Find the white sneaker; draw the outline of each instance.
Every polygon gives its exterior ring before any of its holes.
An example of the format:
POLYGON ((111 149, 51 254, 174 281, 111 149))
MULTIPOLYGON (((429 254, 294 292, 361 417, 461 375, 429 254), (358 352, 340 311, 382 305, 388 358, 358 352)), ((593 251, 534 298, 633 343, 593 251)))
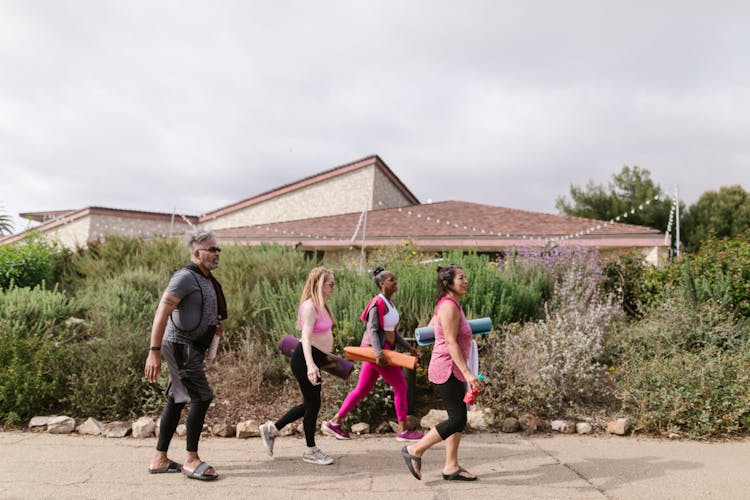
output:
POLYGON ((328 465, 333 463, 333 459, 318 448, 316 446, 311 452, 305 451, 303 454, 303 461, 310 463, 321 465, 328 465))
POLYGON ((274 435, 273 430, 273 422, 269 421, 259 426, 259 429, 263 444, 267 451, 270 456, 273 456, 273 449, 276 436, 274 435))

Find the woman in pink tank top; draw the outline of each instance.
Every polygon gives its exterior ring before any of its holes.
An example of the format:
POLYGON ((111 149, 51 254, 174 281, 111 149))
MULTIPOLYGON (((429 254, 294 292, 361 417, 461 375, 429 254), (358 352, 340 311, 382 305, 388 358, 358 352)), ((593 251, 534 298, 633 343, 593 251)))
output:
POLYGON ((435 342, 428 370, 428 377, 440 394, 448 414, 448 419, 436 425, 418 442, 402 448, 401 453, 411 474, 417 479, 421 479, 421 457, 426 450, 441 441, 445 441, 446 455, 442 476, 446 480, 472 481, 478 479, 458 464, 458 449, 467 419, 467 407, 463 400, 467 385, 480 391, 483 386, 469 367, 467 361, 471 339, 471 330, 460 305, 461 300, 468 291, 468 282, 462 268, 456 264, 437 268, 438 302, 431 322, 434 326, 435 342))
POLYGON ((269 454, 273 457, 273 444, 280 429, 302 417, 307 448, 303 453, 303 461, 319 465, 330 465, 334 460, 316 446, 315 435, 321 402, 321 376, 320 367, 327 363, 327 355, 331 352, 333 344, 332 326, 335 320, 326 300, 333 294, 335 283, 334 274, 324 267, 316 267, 309 272, 301 297, 297 316, 301 337, 290 359, 290 367, 299 385, 303 401, 289 410, 275 422, 269 421, 263 424, 259 428, 263 444, 269 454))

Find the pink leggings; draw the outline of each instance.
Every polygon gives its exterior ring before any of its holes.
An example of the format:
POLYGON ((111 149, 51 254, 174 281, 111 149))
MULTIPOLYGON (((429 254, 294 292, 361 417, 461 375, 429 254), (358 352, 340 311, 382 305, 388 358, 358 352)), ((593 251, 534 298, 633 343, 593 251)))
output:
POLYGON ((343 402, 338 412, 339 417, 343 419, 356 405, 360 401, 371 392, 377 381, 380 375, 393 389, 394 393, 394 403, 398 421, 406 421, 408 412, 407 389, 407 383, 405 379, 401 368, 397 366, 391 366, 381 367, 374 363, 370 362, 363 362, 357 386, 347 396, 343 402))

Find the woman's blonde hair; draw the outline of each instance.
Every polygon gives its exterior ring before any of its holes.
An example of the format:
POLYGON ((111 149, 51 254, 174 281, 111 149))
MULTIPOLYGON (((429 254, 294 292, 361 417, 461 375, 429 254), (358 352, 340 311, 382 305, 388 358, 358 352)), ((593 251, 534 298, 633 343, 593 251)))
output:
POLYGON ((322 291, 325 282, 328 277, 333 277, 333 272, 322 266, 311 269, 308 275, 300 300, 300 305, 307 300, 311 299, 318 309, 325 309, 333 322, 335 322, 335 318, 331 310, 323 296, 322 291))

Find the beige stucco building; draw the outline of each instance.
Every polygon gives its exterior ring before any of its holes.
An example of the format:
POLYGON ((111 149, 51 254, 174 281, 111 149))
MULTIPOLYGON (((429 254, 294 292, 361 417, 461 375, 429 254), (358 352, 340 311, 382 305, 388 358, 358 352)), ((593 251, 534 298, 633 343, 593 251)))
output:
MULTIPOLYGON (((290 246, 325 258, 327 262, 353 263, 374 249, 409 243, 426 254, 455 249, 473 249, 479 252, 498 254, 513 248, 567 246, 596 247, 602 256, 636 250, 651 264, 660 264, 668 258, 669 245, 660 231, 647 227, 536 212, 458 201, 422 204, 376 154, 333 168, 198 216, 175 216, 170 214, 92 207, 77 210, 25 214, 43 223, 35 230, 68 248, 83 247, 90 241, 103 240, 110 234, 148 238, 180 235, 196 224, 215 231, 221 244, 257 245, 269 242, 290 246)), ((12 243, 24 237, 23 233, 0 239, 0 244, 12 243)))
POLYGON ((419 204, 418 200, 394 174, 378 156, 370 156, 360 160, 334 168, 318 174, 252 197, 200 216, 200 224, 209 229, 220 229, 311 218, 357 212, 379 208, 388 208, 419 204))
MULTIPOLYGON (((44 213, 21 214, 33 219, 41 219, 44 223, 29 231, 37 231, 50 241, 71 249, 82 248, 92 241, 104 241, 108 235, 113 234, 151 239, 158 237, 166 237, 183 233, 188 230, 189 224, 198 222, 197 217, 186 217, 185 219, 169 214, 99 207, 87 207, 79 210, 57 211, 53 218, 44 213)), ((0 244, 12 243, 20 240, 26 235, 27 231, 0 239, 0 244)))

